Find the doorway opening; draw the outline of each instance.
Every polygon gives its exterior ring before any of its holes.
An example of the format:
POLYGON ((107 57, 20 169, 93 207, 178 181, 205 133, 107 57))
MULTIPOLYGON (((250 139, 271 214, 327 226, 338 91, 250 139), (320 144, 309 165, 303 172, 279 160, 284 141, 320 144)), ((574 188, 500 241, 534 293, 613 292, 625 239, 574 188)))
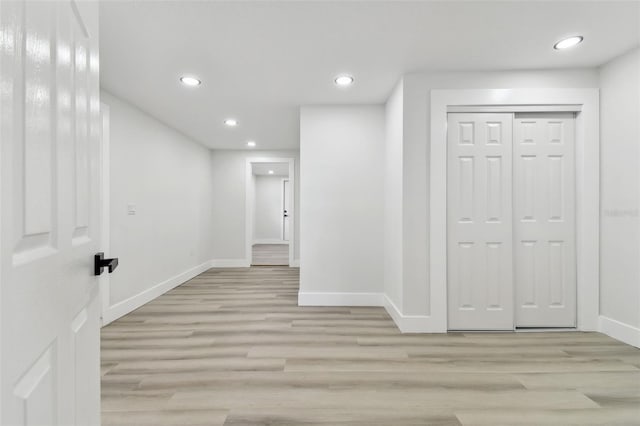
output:
POLYGON ((248 159, 247 164, 247 205, 246 232, 248 264, 252 266, 290 266, 293 258, 294 208, 294 166, 293 159, 264 159, 248 159))

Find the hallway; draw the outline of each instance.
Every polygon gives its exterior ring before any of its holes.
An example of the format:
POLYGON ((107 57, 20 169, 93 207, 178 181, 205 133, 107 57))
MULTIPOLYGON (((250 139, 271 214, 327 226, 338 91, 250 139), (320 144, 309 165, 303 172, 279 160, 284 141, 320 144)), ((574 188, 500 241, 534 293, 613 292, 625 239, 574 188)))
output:
POLYGON ((289 266, 289 248, 288 244, 254 244, 252 247, 252 266, 289 266))
POLYGON ((337 425, 582 424, 638 424, 640 416, 640 350, 597 333, 509 333, 401 335, 383 308, 297 307, 299 269, 283 267, 243 269, 211 269, 102 329, 102 425, 337 425))

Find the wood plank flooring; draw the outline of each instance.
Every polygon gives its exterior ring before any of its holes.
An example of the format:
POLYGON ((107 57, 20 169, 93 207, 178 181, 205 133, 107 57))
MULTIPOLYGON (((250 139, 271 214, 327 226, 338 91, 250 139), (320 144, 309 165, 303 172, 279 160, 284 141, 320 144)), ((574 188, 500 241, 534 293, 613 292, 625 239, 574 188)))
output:
POLYGON ((474 425, 640 425, 640 351, 598 333, 455 333, 443 335, 401 335, 383 308, 297 307, 298 269, 283 267, 257 267, 246 269, 212 269, 102 329, 102 425, 208 425, 323 425, 327 426, 474 425))
POLYGON ((282 266, 289 265, 289 246, 286 244, 254 244, 252 247, 252 266, 282 266))

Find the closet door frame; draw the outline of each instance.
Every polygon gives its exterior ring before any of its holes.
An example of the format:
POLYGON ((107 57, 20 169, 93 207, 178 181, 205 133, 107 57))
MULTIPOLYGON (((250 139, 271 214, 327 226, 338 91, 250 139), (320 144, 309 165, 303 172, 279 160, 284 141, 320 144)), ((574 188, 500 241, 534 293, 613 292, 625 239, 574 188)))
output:
POLYGON ((429 247, 429 312, 413 325, 413 330, 429 332, 447 332, 447 233, 445 224, 447 220, 447 112, 576 112, 576 219, 577 315, 577 330, 590 331, 598 329, 599 315, 599 217, 600 213, 599 174, 599 93, 597 89, 471 89, 467 90, 430 90, 430 104, 429 177, 428 199, 429 247))

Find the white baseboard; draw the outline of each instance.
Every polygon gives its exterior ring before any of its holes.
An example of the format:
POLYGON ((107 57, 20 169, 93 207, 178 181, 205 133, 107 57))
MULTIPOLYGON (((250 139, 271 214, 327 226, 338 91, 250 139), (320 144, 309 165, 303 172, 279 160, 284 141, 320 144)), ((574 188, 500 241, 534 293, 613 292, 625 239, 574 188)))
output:
POLYGON ((384 293, 359 293, 299 292, 298 303, 299 306, 375 306, 384 307, 402 333, 446 333, 446 325, 439 324, 430 316, 403 315, 389 298, 384 293))
POLYGON ((102 315, 102 325, 104 326, 129 313, 179 285, 208 270, 211 266, 211 260, 204 263, 168 279, 149 288, 140 293, 109 307, 102 315))
POLYGON ((383 306, 383 301, 384 295, 380 293, 353 293, 331 292, 299 292, 298 303, 299 306, 383 306))
POLYGON ((440 324, 437 323, 432 316, 414 315, 403 315, 390 298, 386 295, 384 295, 384 307, 402 333, 447 333, 446 325, 440 324))
POLYGON ((215 268, 241 268, 250 266, 250 262, 246 259, 215 259, 210 262, 210 267, 215 268))
POLYGON ((598 331, 630 345, 640 348, 640 329, 613 319, 603 316, 599 316, 598 321, 598 331))
POLYGON ((289 243, 290 242, 279 239, 257 239, 253 241, 252 245, 259 244, 276 244, 289 245, 289 243))
POLYGON ((300 261, 299 259, 295 259, 294 261, 293 259, 293 263, 292 261, 289 266, 292 267, 300 267, 300 261))

